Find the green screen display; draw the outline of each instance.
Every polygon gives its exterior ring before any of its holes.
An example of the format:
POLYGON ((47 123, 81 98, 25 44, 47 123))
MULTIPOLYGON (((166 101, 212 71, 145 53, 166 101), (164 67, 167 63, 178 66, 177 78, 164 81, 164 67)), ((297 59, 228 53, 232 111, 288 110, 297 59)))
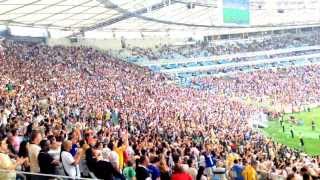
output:
POLYGON ((249 25, 250 20, 249 1, 250 0, 223 0, 223 22, 226 24, 246 25, 249 25))

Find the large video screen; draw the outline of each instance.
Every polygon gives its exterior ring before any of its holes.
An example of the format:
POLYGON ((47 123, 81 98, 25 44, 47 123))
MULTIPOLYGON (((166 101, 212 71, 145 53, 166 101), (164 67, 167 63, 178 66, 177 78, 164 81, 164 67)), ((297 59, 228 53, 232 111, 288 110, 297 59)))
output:
POLYGON ((223 0, 223 20, 224 24, 244 25, 249 25, 250 21, 250 13, 249 0, 223 0))

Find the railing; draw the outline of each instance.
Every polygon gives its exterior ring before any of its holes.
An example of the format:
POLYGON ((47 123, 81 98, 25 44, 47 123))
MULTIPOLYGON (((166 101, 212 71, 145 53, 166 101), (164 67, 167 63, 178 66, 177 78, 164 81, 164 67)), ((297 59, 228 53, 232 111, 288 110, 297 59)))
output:
POLYGON ((15 173, 17 178, 17 179, 22 180, 27 180, 27 177, 35 177, 33 176, 42 177, 47 177, 48 179, 61 180, 94 180, 100 180, 96 178, 73 178, 68 176, 58 175, 49 174, 35 173, 20 171, 16 171, 0 169, 0 174, 9 173, 15 173))

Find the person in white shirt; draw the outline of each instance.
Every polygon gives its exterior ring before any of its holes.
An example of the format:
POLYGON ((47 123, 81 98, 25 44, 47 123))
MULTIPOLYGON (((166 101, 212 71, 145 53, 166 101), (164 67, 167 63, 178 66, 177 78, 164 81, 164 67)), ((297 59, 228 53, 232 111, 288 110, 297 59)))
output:
POLYGON ((113 142, 109 142, 108 147, 111 151, 109 154, 109 158, 108 156, 109 162, 111 162, 115 169, 119 169, 119 158, 118 154, 114 151, 114 146, 113 142))
POLYGON ((7 120, 9 116, 11 113, 6 107, 0 114, 1 125, 4 126, 8 125, 7 124, 7 120))
POLYGON ((193 180, 196 180, 197 173, 197 169, 193 166, 196 166, 194 165, 194 161, 191 159, 189 159, 187 160, 188 168, 186 172, 191 176, 193 180))
POLYGON ((70 152, 70 151, 72 147, 72 142, 68 140, 63 142, 61 150, 60 158, 61 164, 62 162, 62 167, 64 171, 66 176, 68 176, 72 178, 80 178, 80 172, 79 165, 81 157, 82 156, 78 153, 73 157, 70 152))
POLYGON ((30 171, 33 173, 39 173, 40 171, 39 165, 38 162, 38 155, 41 149, 39 145, 39 144, 42 139, 42 137, 40 131, 38 131, 34 130, 33 132, 32 130, 31 136, 30 143, 28 147, 29 158, 30 162, 30 171))

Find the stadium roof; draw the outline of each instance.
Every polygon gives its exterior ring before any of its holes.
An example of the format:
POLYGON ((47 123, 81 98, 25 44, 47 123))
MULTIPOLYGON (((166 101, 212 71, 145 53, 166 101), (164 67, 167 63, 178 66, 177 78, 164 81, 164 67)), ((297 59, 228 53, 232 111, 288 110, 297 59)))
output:
POLYGON ((199 24, 197 22, 201 21, 201 24, 205 26, 211 25, 213 20, 208 12, 211 9, 215 8, 214 3, 198 3, 198 8, 192 9, 186 13, 187 2, 183 0, 179 1, 147 0, 149 1, 141 0, 0 0, 0 24, 39 27, 46 27, 51 28, 80 30, 81 29, 96 29, 108 26, 115 29, 128 28, 133 28, 144 29, 144 27, 151 27, 156 28, 155 25, 160 28, 164 25, 158 22, 152 22, 133 17, 145 14, 149 14, 149 17, 160 19, 165 16, 167 20, 170 16, 172 22, 176 22, 188 24, 199 24), (125 23, 122 22, 130 18, 132 19, 129 22, 125 23), (128 24, 134 25, 129 27, 128 24), (133 24, 130 22, 136 22, 133 24))
MULTIPOLYGON (((12 26, 44 27, 50 29, 55 29, 70 30, 76 32, 83 32, 94 30, 105 30, 116 31, 127 30, 150 31, 159 31, 189 29, 207 29, 222 26, 222 0, 0 0, 0 24, 12 26), (190 6, 189 2, 193 2, 194 6, 190 6)), ((316 0, 250 0, 251 16, 255 18, 252 22, 254 24, 274 22, 281 23, 293 19, 291 23, 297 19, 304 23, 309 22, 307 18, 316 22, 320 22, 320 1, 316 0), (286 10, 283 16, 276 11, 280 8, 286 10), (291 14, 297 14, 298 11, 304 10, 298 17, 291 14), (267 18, 265 18, 267 14, 265 12, 269 13, 267 18), (272 11, 273 15, 268 12, 272 11)))

